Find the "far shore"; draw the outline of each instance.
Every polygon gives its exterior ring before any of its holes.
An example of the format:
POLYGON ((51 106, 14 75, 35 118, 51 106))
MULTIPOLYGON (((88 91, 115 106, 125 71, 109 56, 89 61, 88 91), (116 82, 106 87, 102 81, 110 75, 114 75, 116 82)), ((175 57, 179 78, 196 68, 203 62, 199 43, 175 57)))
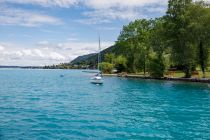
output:
POLYGON ((156 78, 148 76, 139 75, 135 74, 128 74, 124 75, 116 74, 103 74, 103 76, 110 76, 121 77, 130 78, 145 79, 161 80, 172 81, 179 81, 190 82, 205 83, 209 83, 210 85, 210 78, 184 78, 168 77, 156 78))

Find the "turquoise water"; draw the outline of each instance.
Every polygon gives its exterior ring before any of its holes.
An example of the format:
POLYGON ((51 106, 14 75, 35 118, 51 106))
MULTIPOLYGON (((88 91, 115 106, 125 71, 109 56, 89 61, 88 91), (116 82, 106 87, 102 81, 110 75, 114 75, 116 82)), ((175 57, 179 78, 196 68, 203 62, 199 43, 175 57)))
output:
POLYGON ((161 81, 128 79, 113 77, 104 77, 104 86, 99 86, 90 84, 90 74, 75 70, 70 71, 66 70, 0 70, 0 140, 9 140, 20 139, 24 140, 37 139, 43 140, 62 139, 126 139, 210 139, 210 85, 204 84, 198 84, 174 82, 165 82, 161 81), (64 74, 64 78, 59 76, 64 74))

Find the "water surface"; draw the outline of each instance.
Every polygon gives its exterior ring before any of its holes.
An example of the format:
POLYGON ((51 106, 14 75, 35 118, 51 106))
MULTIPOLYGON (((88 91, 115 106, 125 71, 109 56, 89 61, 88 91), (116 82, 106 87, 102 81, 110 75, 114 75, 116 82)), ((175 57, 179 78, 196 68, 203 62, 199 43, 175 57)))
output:
POLYGON ((210 139, 210 85, 206 84, 201 84, 177 82, 169 82, 149 80, 140 80, 111 77, 104 77, 104 86, 99 86, 90 84, 90 74, 77 70, 6 70, 0 70, 0 140, 24 139, 24 140, 37 139, 43 140, 44 139, 102 139, 193 139, 210 139), (62 78, 60 75, 64 75, 62 78))

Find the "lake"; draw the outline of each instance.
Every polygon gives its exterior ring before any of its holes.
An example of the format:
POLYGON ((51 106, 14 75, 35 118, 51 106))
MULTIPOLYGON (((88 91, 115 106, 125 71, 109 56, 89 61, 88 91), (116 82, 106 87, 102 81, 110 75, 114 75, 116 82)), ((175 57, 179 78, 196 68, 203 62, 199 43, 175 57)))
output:
POLYGON ((94 74, 84 73, 79 70, 36 70, 2 69, 0 72, 0 140, 10 140, 19 139, 28 140, 32 139, 43 140, 61 139, 65 140, 72 139, 153 139, 210 139, 210 85, 206 84, 176 82, 149 80, 142 80, 113 77, 104 77, 104 85, 98 86, 90 83, 90 77, 94 74))

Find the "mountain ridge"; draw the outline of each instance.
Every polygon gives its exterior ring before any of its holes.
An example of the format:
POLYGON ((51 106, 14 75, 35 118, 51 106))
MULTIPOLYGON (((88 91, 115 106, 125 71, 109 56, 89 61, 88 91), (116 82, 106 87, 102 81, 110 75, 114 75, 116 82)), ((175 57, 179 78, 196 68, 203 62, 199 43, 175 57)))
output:
MULTIPOLYGON (((75 65, 79 65, 84 64, 92 66, 96 66, 97 64, 98 53, 90 53, 92 54, 88 54, 80 56, 79 56, 70 62, 70 64, 75 65)), ((101 51, 101 60, 103 63, 104 59, 105 54, 109 53, 113 53, 116 54, 117 52, 118 47, 115 45, 112 46, 107 48, 101 51)))

